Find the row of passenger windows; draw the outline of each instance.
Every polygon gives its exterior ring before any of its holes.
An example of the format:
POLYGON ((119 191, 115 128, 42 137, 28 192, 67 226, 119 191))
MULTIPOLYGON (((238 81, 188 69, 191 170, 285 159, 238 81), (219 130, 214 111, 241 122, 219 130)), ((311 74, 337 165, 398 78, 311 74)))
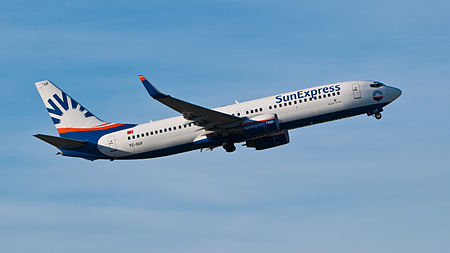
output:
POLYGON ((166 128, 152 131, 135 135, 129 136, 128 135, 128 140, 135 139, 142 137, 160 134, 167 132, 178 130, 182 129, 183 127, 185 128, 190 127, 194 125, 193 123, 189 123, 184 125, 179 125, 177 129, 177 126, 171 127, 166 128))
MULTIPOLYGON (((259 112, 262 112, 263 110, 262 108, 258 108, 256 109, 247 110, 246 109, 245 114, 251 114, 259 112)), ((242 114, 238 112, 237 114, 236 112, 236 116, 240 116, 242 114)), ((235 116, 235 114, 231 114, 234 116, 235 116)))
MULTIPOLYGON (((309 98, 309 102, 310 101, 324 98, 333 96, 340 95, 340 94, 339 90, 338 92, 329 93, 326 95, 320 95, 312 97, 309 98)), ((256 108, 258 109, 247 110, 246 109, 245 114, 251 114, 261 112, 264 110, 261 108, 256 108)), ((294 104, 306 102, 308 101, 307 97, 303 99, 293 101, 294 104)), ((281 103, 272 107, 273 106, 269 106, 269 110, 277 108, 277 106, 281 108, 284 105, 281 103)), ((285 101, 284 106, 292 105, 292 102, 286 102, 285 101)), ((239 116, 241 115, 239 112, 235 114, 231 114, 234 116, 239 116)))
MULTIPOLYGON (((177 130, 177 126, 157 130, 135 135, 129 136, 128 135, 128 140, 134 139, 147 136, 161 134, 164 132, 173 131, 177 130)), ((320 99, 333 96, 340 95, 340 94, 339 90, 338 92, 329 93, 326 95, 320 95, 312 97, 297 100, 293 100, 294 105, 295 104, 299 103, 300 104, 304 102, 320 99)), ((259 112, 262 112, 263 110, 262 108, 258 108, 256 109, 246 110, 245 112, 247 115, 259 112)), ((280 109, 283 105, 282 103, 271 106, 269 106, 269 110, 273 109, 277 109, 277 105, 280 109)), ((184 128, 190 127, 194 124, 193 123, 189 123, 185 125, 184 124, 184 128)), ((284 106, 292 105, 291 101, 287 102, 284 102, 284 106)), ((241 113, 232 114, 232 115, 241 116, 241 113)), ((183 129, 182 125, 178 125, 178 129, 183 129)))

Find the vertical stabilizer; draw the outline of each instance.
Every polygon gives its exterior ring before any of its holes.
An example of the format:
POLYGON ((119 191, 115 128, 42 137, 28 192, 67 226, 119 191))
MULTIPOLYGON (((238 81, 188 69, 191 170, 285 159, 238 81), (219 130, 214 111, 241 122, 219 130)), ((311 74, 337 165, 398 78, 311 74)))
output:
POLYGON ((56 128, 60 134, 63 133, 75 131, 82 131, 95 130, 112 123, 107 123, 99 119, 90 112, 51 82, 47 80, 34 83, 36 84, 37 89, 56 128))

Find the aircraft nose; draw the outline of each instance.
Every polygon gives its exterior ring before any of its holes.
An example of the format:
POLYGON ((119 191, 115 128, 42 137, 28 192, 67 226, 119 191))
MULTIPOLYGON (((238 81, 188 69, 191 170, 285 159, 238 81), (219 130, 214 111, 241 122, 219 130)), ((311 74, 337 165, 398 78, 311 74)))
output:
POLYGON ((391 89, 389 93, 391 94, 392 100, 392 101, 396 99, 400 96, 401 96, 402 92, 400 89, 393 87, 391 87, 391 89))

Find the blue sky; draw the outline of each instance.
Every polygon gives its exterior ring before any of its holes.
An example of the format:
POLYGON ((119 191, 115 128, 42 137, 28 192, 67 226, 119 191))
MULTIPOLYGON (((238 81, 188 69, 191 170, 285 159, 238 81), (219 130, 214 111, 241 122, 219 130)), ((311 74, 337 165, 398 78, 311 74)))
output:
POLYGON ((450 250, 449 117, 450 18, 447 14, 450 4, 446 1, 216 1, 4 1, 0 10, 1 119, 0 222, 0 251, 5 252, 267 252, 443 252, 450 250), (99 117, 112 122, 139 123, 177 115, 177 113, 150 99, 137 78, 137 74, 145 74, 161 90, 200 105, 213 107, 321 84, 339 81, 365 79, 381 81, 404 90, 402 97, 386 108, 381 121, 362 116, 290 131, 291 144, 260 152, 240 147, 232 155, 220 149, 209 152, 191 152, 170 157, 138 161, 87 161, 56 156, 54 148, 32 137, 36 133, 57 134, 34 86, 35 81, 50 79, 99 117))

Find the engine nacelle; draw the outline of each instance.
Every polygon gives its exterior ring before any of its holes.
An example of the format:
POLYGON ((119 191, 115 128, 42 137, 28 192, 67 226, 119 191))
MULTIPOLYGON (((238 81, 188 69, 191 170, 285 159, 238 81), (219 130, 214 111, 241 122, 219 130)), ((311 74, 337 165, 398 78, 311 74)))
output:
POLYGON ((271 148, 289 143, 289 136, 288 131, 284 130, 276 133, 270 134, 270 135, 246 141, 246 146, 256 148, 256 150, 261 150, 269 148, 271 148))
POLYGON ((243 133, 245 138, 249 138, 253 137, 264 136, 271 133, 279 131, 279 125, 278 118, 276 114, 263 114, 265 115, 260 115, 250 118, 242 123, 243 129, 243 133))

